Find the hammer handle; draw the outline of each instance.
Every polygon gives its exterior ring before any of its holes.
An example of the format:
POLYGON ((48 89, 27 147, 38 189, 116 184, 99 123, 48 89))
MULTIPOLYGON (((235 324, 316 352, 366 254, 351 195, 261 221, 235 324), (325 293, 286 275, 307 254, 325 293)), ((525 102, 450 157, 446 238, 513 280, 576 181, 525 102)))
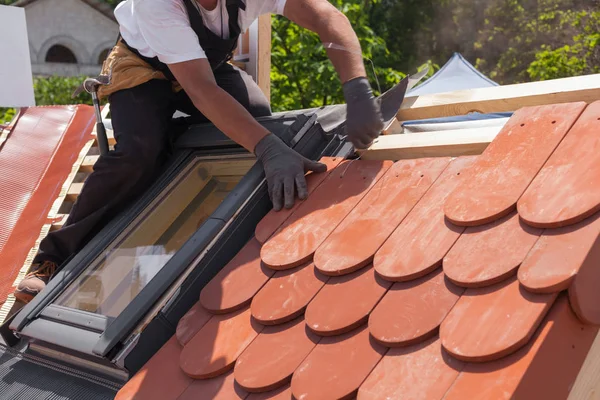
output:
POLYGON ((103 123, 100 108, 99 100, 96 91, 92 91, 92 96, 96 117, 96 132, 99 149, 101 155, 106 155, 109 151, 108 140, 105 127, 103 123))
POLYGON ((101 120, 100 122, 97 122, 96 127, 96 131, 98 144, 101 156, 102 155, 106 155, 109 151, 108 140, 105 127, 101 120))

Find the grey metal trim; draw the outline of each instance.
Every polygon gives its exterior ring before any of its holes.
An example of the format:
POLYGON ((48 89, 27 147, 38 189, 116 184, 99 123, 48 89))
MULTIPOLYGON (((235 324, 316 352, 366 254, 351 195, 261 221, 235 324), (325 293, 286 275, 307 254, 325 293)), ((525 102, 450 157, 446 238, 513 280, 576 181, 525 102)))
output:
POLYGON ((35 319, 25 326, 20 332, 22 336, 35 338, 41 336, 41 340, 85 354, 93 355, 93 348, 101 336, 99 333, 80 329, 69 325, 61 324, 43 319, 35 319))
POLYGON ((76 368, 79 375, 93 373, 95 380, 108 381, 114 385, 125 383, 129 378, 129 374, 127 371, 115 368, 112 365, 104 364, 67 353, 57 348, 50 346, 43 342, 39 343, 35 341, 29 344, 29 349, 30 353, 37 354, 48 360, 61 360, 61 363, 70 365, 76 368))
POLYGON ((65 323, 71 325, 76 325, 82 327, 86 327, 90 330, 98 333, 102 333, 110 323, 109 318, 103 315, 95 314, 80 310, 65 307, 60 305, 50 304, 40 313, 40 316, 46 319, 65 323))
MULTIPOLYGON (((221 148, 242 148, 239 145, 228 137, 213 124, 203 124, 190 127, 175 143, 175 147, 179 149, 186 148, 202 148, 206 149, 221 148)), ((309 114, 308 116, 303 114, 296 114, 294 115, 285 115, 261 117, 257 118, 257 121, 268 130, 273 133, 292 146, 294 145, 292 136, 286 134, 294 126, 293 132, 302 129, 297 125, 310 126, 317 118, 316 114, 309 114)), ((296 135, 300 137, 304 134, 296 135)))
POLYGON ((265 178, 264 170, 260 162, 256 162, 230 193, 226 197, 222 203, 216 209, 210 217, 214 219, 219 219, 226 222, 233 216, 248 199, 248 197, 265 178))

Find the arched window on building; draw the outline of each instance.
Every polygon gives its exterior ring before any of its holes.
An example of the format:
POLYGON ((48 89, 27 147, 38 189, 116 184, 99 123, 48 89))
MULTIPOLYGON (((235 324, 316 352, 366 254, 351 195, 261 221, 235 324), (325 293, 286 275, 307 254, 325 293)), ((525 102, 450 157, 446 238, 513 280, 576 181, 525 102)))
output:
POLYGON ((111 49, 109 48, 105 49, 99 54, 99 55, 97 63, 101 65, 106 59, 111 49))
POLYGON ((66 63, 75 64, 77 63, 77 59, 74 53, 68 48, 62 45, 57 44, 50 47, 47 53, 45 59, 46 62, 55 63, 66 63))

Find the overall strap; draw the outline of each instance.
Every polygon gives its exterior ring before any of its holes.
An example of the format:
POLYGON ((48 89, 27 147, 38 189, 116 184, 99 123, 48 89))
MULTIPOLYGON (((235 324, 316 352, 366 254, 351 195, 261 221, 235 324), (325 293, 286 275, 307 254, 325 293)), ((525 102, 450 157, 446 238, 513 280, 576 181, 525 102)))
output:
POLYGON ((184 0, 184 2, 190 22, 191 27, 199 38, 200 43, 204 43, 208 37, 206 30, 207 29, 204 25, 202 17, 199 11, 193 3, 194 0, 184 0))
POLYGON ((237 36, 241 33, 241 29, 238 22, 239 18, 239 9, 246 10, 246 3, 242 0, 226 0, 226 7, 229 18, 229 27, 230 37, 232 38, 237 36))

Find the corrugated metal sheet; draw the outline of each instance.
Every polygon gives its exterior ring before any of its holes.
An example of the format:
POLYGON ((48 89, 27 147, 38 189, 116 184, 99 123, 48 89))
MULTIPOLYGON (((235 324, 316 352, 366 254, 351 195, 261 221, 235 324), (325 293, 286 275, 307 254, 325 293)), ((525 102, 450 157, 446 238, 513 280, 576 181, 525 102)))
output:
POLYGON ((0 152, 0 303, 4 302, 8 294, 12 292, 14 282, 30 250, 34 245, 47 219, 48 213, 60 192, 63 183, 71 171, 72 167, 85 143, 90 140, 94 122, 93 108, 89 106, 53 106, 49 107, 30 107, 20 118, 0 152))

